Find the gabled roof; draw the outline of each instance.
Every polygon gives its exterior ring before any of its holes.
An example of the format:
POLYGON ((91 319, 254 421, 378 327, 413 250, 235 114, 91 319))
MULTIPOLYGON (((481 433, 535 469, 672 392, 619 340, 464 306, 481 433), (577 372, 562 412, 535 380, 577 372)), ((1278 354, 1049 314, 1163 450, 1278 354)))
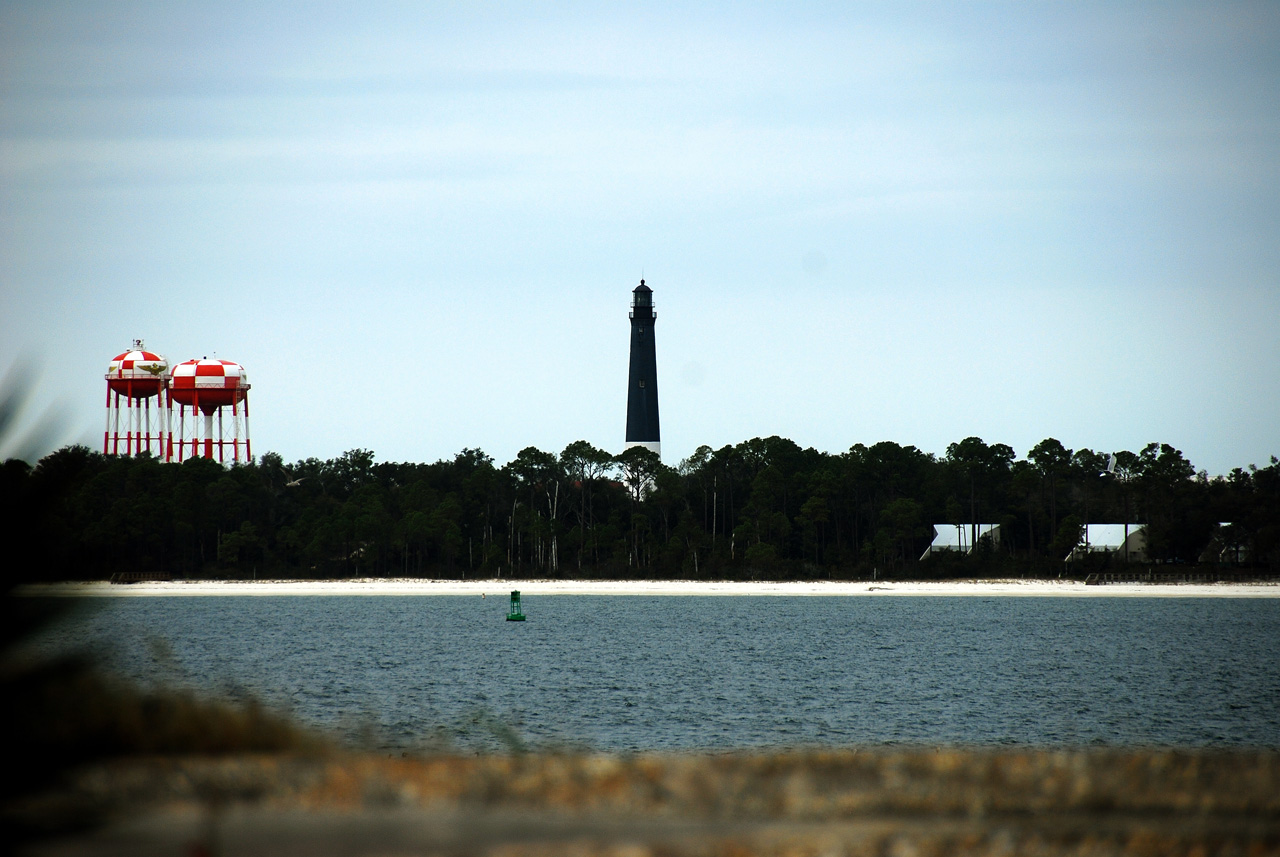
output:
POLYGON ((1126 549, 1126 524, 1091 524, 1086 526, 1080 544, 1063 559, 1067 561, 1077 560, 1089 553, 1101 552, 1112 553, 1123 552, 1127 559, 1145 560, 1145 540, 1144 525, 1135 523, 1127 524, 1128 544, 1126 549))
MULTIPOLYGON (((1086 526, 1086 533, 1083 541, 1087 543, 1090 550, 1099 551, 1115 551, 1123 548, 1126 536, 1126 526, 1122 524, 1090 524, 1086 526)), ((1128 524, 1128 534, 1132 535, 1143 527, 1139 524, 1128 524)))
MULTIPOLYGON (((971 524, 933 524, 935 537, 920 559, 926 558, 932 551, 951 550, 957 550, 967 554, 971 549, 971 524)), ((978 538, 987 535, 997 533, 999 524, 978 524, 978 538)))

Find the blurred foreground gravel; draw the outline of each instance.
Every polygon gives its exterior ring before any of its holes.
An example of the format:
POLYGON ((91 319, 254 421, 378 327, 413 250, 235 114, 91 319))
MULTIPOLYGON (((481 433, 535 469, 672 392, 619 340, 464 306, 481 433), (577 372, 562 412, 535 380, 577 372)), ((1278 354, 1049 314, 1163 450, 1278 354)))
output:
POLYGON ((387 758, 363 755, 132 759, 81 769, 61 788, 6 808, 7 821, 42 826, 49 834, 20 846, 22 855, 177 855, 183 857, 326 855, 687 855, 894 855, 1280 855, 1280 753, 1148 750, 1009 751, 918 748, 772 754, 387 758))

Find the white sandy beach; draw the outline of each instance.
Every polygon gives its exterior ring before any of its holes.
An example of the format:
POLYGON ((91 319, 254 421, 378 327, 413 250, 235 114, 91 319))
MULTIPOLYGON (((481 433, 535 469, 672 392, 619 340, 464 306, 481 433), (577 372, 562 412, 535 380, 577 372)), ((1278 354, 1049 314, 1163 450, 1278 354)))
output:
POLYGON ((1039 580, 997 580, 926 582, 865 582, 604 581, 535 579, 521 580, 497 579, 480 580, 355 579, 331 581, 196 581, 113 584, 104 582, 43 584, 20 587, 19 595, 94 597, 185 596, 325 596, 348 595, 387 596, 480 596, 505 598, 511 590, 520 590, 525 597, 563 595, 726 596, 865 596, 1092 597, 1280 598, 1280 583, 1109 584, 1089 586, 1077 581, 1039 580))

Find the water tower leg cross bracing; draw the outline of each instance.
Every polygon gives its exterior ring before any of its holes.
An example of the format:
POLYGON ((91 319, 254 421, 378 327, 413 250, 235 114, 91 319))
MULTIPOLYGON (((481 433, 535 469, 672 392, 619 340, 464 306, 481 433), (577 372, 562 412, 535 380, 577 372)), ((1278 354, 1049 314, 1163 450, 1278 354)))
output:
POLYGON ((642 279, 633 293, 630 316, 631 328, 626 431, 624 448, 642 446, 660 455, 660 439, 655 337, 654 332, 656 317, 651 290, 642 279))

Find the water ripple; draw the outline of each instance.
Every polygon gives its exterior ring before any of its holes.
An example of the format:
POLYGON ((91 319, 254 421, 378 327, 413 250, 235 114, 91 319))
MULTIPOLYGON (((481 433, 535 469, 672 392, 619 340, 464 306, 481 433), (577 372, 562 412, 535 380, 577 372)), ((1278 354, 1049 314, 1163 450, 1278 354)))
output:
POLYGON ((1280 746, 1280 601, 1238 599, 749 598, 554 596, 525 599, 526 624, 505 623, 502 602, 460 597, 268 597, 112 598, 59 631, 62 643, 111 639, 117 669, 142 682, 186 681, 207 688, 229 687, 284 707, 305 722, 381 746, 510 749, 512 744, 622 751, 920 743, 926 744, 1280 746))

